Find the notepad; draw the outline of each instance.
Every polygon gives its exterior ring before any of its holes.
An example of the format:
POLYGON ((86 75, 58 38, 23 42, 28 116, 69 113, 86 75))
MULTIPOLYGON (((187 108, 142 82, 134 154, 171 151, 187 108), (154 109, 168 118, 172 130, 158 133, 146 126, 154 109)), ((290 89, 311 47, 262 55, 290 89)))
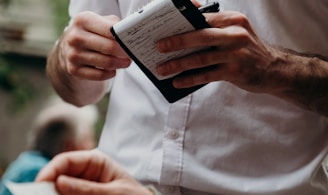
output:
MULTIPOLYGON (((163 38, 179 34, 190 32, 195 30, 209 27, 202 13, 192 4, 190 0, 155 0, 152 1, 141 9, 114 25, 111 29, 112 34, 122 47, 140 68, 159 90, 168 101, 172 103, 182 98, 203 86, 202 85, 186 89, 177 89, 173 87, 172 82, 175 77, 185 74, 190 74, 190 71, 164 77, 157 74, 156 69, 157 66, 169 60, 181 57, 206 48, 199 48, 187 49, 163 54, 157 51, 156 45, 157 41, 163 38)), ((202 71, 201 69, 191 70, 194 71, 202 71)))
POLYGON ((50 182, 28 183, 16 183, 7 181, 6 184, 6 185, 10 191, 13 195, 59 195, 56 190, 54 185, 55 184, 50 182))

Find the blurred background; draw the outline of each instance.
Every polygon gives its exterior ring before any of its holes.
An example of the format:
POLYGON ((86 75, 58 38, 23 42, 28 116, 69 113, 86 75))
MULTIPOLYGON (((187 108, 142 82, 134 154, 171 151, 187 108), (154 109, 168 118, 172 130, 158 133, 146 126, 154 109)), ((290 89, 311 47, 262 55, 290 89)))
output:
MULTIPOLYGON (((67 8, 68 4, 68 0, 0 0, 0 177, 3 172, 11 161, 15 160, 19 153, 26 149, 26 140, 27 132, 30 130, 32 121, 50 97, 55 94, 45 74, 46 55, 50 50, 55 41, 59 36, 68 22, 67 8)), ((98 139, 103 123, 108 101, 107 97, 103 101, 98 104, 100 118, 96 128, 96 139, 98 139)))

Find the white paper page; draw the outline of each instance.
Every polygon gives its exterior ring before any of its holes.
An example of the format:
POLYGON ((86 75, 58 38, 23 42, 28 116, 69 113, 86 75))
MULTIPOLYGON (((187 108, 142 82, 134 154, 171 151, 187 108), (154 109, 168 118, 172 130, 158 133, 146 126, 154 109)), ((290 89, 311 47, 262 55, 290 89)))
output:
POLYGON ((173 4, 171 0, 155 0, 148 4, 142 9, 126 18, 120 22, 114 25, 114 29, 117 35, 126 46, 135 56, 143 64, 160 80, 174 76, 173 74, 166 77, 159 76, 156 72, 156 68, 158 65, 171 59, 177 58, 201 49, 190 49, 173 52, 166 54, 160 53, 157 51, 156 44, 158 40, 169 36, 192 31, 195 29, 173 4))
POLYGON ((6 182, 6 185, 10 191, 13 195, 59 195, 56 190, 54 185, 55 184, 50 182, 28 183, 19 183, 9 182, 10 181, 6 182))

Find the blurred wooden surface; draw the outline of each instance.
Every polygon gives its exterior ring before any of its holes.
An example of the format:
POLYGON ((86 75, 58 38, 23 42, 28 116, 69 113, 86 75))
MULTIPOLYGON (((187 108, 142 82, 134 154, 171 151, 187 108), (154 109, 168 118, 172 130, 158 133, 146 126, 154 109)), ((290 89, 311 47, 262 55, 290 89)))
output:
POLYGON ((55 24, 52 6, 49 1, 41 0, 11 0, 11 4, 7 8, 3 8, 0 12, 0 53, 10 53, 35 56, 41 56, 45 57, 51 48, 57 37, 56 32, 57 30, 55 24))
POLYGON ((6 39, 8 40, 2 40, 0 43, 0 53, 9 53, 25 55, 29 56, 46 57, 47 54, 51 48, 53 44, 52 42, 48 42, 34 41, 26 40, 22 41, 16 40, 10 40, 6 39))

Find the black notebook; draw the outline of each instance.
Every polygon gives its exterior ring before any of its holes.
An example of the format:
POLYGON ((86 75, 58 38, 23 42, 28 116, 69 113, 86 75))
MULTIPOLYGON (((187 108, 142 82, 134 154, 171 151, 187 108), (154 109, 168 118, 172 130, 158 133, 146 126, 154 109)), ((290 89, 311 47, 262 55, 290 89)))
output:
POLYGON ((204 17, 197 7, 194 6, 190 0, 154 0, 138 11, 127 17, 118 23, 114 25, 111 29, 112 34, 126 52, 159 90, 167 100, 168 102, 172 103, 184 97, 205 85, 203 85, 182 89, 178 89, 173 86, 172 82, 175 77, 197 71, 202 71, 202 69, 196 69, 184 72, 177 75, 171 75, 167 77, 161 77, 156 72, 156 66, 171 59, 178 58, 197 51, 205 49, 206 48, 188 49, 164 54, 158 52, 156 45, 157 41, 163 38, 178 34, 194 31, 195 30, 209 27, 204 17))

